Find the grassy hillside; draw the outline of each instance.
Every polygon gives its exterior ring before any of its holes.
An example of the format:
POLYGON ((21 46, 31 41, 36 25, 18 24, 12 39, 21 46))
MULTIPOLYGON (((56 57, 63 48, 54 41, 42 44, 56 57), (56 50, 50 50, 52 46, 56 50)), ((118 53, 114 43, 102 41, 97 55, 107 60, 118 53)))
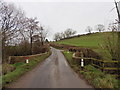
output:
POLYGON ((111 58, 110 54, 107 52, 108 51, 103 48, 105 41, 105 40, 107 37, 108 36, 112 36, 112 33, 108 32, 103 32, 105 33, 94 33, 89 35, 85 35, 77 37, 76 37, 69 39, 61 40, 56 43, 63 44, 65 44, 70 45, 82 47, 90 48, 97 52, 101 55, 102 55, 104 59, 110 60, 111 58))

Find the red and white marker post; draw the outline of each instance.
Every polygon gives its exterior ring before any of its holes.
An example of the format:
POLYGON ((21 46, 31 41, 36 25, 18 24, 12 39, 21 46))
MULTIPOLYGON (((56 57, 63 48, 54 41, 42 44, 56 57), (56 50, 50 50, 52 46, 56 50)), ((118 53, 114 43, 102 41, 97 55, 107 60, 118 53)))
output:
POLYGON ((26 63, 29 63, 29 57, 26 57, 25 60, 26 63))

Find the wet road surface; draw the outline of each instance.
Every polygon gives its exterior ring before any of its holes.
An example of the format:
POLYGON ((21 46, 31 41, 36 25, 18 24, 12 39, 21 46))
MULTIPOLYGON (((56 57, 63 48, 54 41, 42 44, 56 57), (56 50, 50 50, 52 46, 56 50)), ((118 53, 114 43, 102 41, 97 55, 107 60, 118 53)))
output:
POLYGON ((82 79, 71 69, 66 60, 64 56, 58 49, 52 48, 51 49, 52 53, 51 56, 47 58, 44 62, 39 64, 33 69, 24 75, 20 78, 14 83, 10 85, 10 87, 15 88, 91 88, 93 87, 89 85, 82 79))

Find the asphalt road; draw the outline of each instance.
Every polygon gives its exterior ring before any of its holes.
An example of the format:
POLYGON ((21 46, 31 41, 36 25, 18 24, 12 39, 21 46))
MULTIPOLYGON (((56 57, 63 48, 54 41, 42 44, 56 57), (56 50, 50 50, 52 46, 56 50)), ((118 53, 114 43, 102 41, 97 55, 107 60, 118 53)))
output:
POLYGON ((54 48, 51 48, 52 53, 51 56, 46 59, 43 63, 39 64, 33 69, 20 78, 14 83, 9 86, 9 87, 16 88, 91 88, 93 87, 89 85, 82 79, 71 69, 66 60, 63 54, 58 50, 54 48))

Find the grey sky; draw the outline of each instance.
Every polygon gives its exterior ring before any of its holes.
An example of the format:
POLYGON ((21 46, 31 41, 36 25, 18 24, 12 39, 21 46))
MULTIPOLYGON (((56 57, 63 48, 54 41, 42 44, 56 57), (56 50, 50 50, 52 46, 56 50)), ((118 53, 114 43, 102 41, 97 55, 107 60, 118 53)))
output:
POLYGON ((98 24, 102 24, 106 26, 106 29, 109 23, 113 21, 117 18, 116 15, 116 10, 110 11, 115 7, 113 1, 114 0, 96 0, 96 3, 95 0, 85 0, 83 3, 83 0, 55 0, 34 0, 4 0, 4 1, 16 3, 14 4, 18 7, 19 7, 25 11, 26 15, 26 16, 31 17, 37 17, 40 22, 40 24, 44 25, 49 30, 48 37, 51 41, 53 38, 54 33, 66 30, 68 28, 72 28, 72 29, 77 31, 79 34, 86 33, 85 30, 87 26, 91 26, 94 30, 94 26, 98 24))

